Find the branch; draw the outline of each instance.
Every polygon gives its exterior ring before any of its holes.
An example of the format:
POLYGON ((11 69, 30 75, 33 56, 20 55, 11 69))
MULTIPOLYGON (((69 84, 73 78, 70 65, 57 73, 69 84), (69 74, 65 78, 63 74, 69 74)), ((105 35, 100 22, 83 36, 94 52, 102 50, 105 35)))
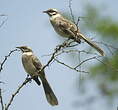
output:
POLYGON ((12 53, 16 52, 14 51, 20 51, 16 49, 15 50, 11 50, 8 55, 4 57, 4 59, 0 64, 0 73, 3 69, 3 66, 7 60, 9 56, 10 57, 12 53))
MULTIPOLYGON (((72 5, 72 0, 69 0, 69 8, 72 19, 74 23, 74 25, 75 23, 78 29, 78 22, 79 24, 80 18, 79 16, 76 23, 75 21, 75 18, 73 14, 72 5)), ((77 28, 77 32, 78 30, 77 28)))
POLYGON ((113 45, 105 43, 101 41, 102 42, 94 41, 97 43, 105 45, 107 47, 109 47, 113 49, 118 50, 118 48, 113 46, 113 45))
POLYGON ((5 107, 5 110, 8 110, 13 101, 15 97, 24 86, 30 81, 31 81, 32 78, 26 78, 24 82, 19 86, 15 93, 13 93, 8 103, 5 107))
MULTIPOLYGON (((75 18, 73 14, 72 5, 72 0, 69 0, 69 7, 68 5, 69 8, 71 17, 74 24, 78 27, 78 24, 80 20, 80 18, 86 18, 88 17, 78 16, 77 21, 78 22, 75 22, 75 18)), ((78 30, 78 29, 77 28, 77 30, 78 30)))
POLYGON ((69 0, 69 8, 72 19, 74 23, 74 25, 75 23, 76 25, 75 20, 72 9, 72 0, 69 0))
POLYGON ((70 44, 69 40, 71 39, 67 39, 67 40, 62 43, 62 44, 57 46, 54 50, 54 52, 50 55, 52 55, 50 59, 47 63, 47 64, 43 66, 43 68, 39 71, 43 71, 48 65, 49 67, 49 65, 54 59, 56 55, 61 49, 69 47, 72 42, 70 44))
MULTIPOLYGON (((58 56, 62 54, 67 53, 67 54, 70 53, 79 53, 77 54, 82 53, 93 55, 99 55, 97 53, 87 52, 89 51, 81 50, 74 49, 72 50, 62 50, 57 54, 55 55, 58 56)), ((48 56, 49 56, 49 55, 48 54, 48 56)))
POLYGON ((63 62, 62 62, 55 58, 54 60, 60 64, 61 64, 71 69, 76 71, 77 72, 90 73, 88 72, 79 70, 76 68, 74 68, 68 65, 63 62))
POLYGON ((101 56, 96 56, 86 59, 78 64, 78 65, 74 67, 75 69, 82 65, 84 63, 90 60, 96 59, 100 57, 103 57, 101 56))
MULTIPOLYGON (((56 54, 63 48, 65 48, 69 46, 70 44, 71 43, 67 41, 69 41, 69 39, 65 41, 62 43, 62 44, 57 46, 54 50, 54 52, 51 57, 47 64, 44 66, 43 67, 40 71, 43 71, 48 65, 49 67, 49 65, 54 59, 56 54)), ((9 100, 7 105, 5 105, 5 110, 8 110, 13 101, 15 97, 24 86, 30 81, 31 81, 32 78, 26 78, 24 82, 19 86, 15 93, 13 93, 10 99, 11 100, 9 100)), ((3 66, 3 65, 7 59, 14 51, 19 51, 17 49, 10 51, 10 53, 6 56, 5 57, 5 58, 1 64, 1 71, 3 66)), ((39 76, 38 73, 37 76, 39 76)))
MULTIPOLYGON (((4 21, 3 20, 1 24, 0 25, 0 29, 8 19, 8 16, 4 21)), ((6 16, 8 15, 1 14, 0 16, 3 17, 1 16, 6 16)))
POLYGON ((0 87, 0 101, 2 110, 4 110, 3 98, 2 97, 2 91, 0 87))

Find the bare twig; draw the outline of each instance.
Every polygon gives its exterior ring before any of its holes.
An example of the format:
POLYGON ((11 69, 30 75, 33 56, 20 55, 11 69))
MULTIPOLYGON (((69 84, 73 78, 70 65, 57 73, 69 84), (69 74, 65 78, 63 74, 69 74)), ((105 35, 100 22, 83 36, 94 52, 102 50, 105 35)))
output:
MULTIPOLYGON (((79 64, 81 61, 81 52, 77 52, 79 53, 78 56, 79 64)), ((81 71, 82 67, 81 69, 81 65, 79 68, 80 70, 81 71)), ((81 74, 81 72, 79 73, 81 74)))
MULTIPOLYGON (((57 54, 55 55, 58 56, 62 54, 67 53, 67 54, 70 53, 79 53, 77 54, 82 53, 93 55, 99 55, 96 53, 94 53, 83 50, 79 50, 76 49, 72 50, 62 50, 57 54)), ((49 56, 49 55, 48 54, 48 56, 49 56)))
MULTIPOLYGON (((70 12, 70 13, 72 20, 74 23, 74 25, 75 23, 78 28, 78 24, 80 20, 80 18, 88 18, 86 17, 80 16, 77 18, 77 22, 75 22, 75 18, 73 14, 72 5, 72 0, 69 0, 69 7, 68 5, 70 12)), ((78 30, 78 29, 77 28, 77 30, 78 30)))
POLYGON ((13 93, 9 101, 8 100, 8 104, 7 105, 6 103, 5 110, 8 110, 13 101, 15 97, 24 86, 30 81, 31 81, 32 78, 26 78, 24 82, 19 86, 15 93, 13 93))
POLYGON ((100 57, 102 56, 96 56, 92 57, 91 57, 87 59, 86 59, 78 64, 79 65, 75 66, 75 70, 76 69, 84 63, 90 60, 92 60, 100 57))
POLYGON ((108 50, 110 54, 114 55, 114 52, 111 50, 113 49, 117 51, 118 51, 118 48, 113 46, 114 45, 108 44, 107 43, 100 41, 102 42, 94 41, 97 43, 104 45, 108 50))
POLYGON ((79 70, 76 68, 74 68, 68 65, 63 62, 62 62, 59 60, 55 58, 53 59, 60 64, 61 64, 71 69, 76 71, 77 72, 90 73, 88 72, 79 70))
POLYGON ((0 81, 0 83, 5 84, 3 81, 0 81))
POLYGON ((3 67, 3 66, 7 60, 9 56, 10 58, 11 54, 15 52, 15 51, 19 51, 16 49, 15 50, 11 50, 8 55, 4 57, 4 59, 0 64, 0 73, 2 71, 3 67))
POLYGON ((72 9, 72 0, 69 0, 69 8, 72 19, 75 24, 76 24, 75 21, 75 20, 72 9))
POLYGON ((0 15, 1 16, 7 16, 9 15, 1 14, 0 15))
POLYGON ((105 47, 109 47, 113 49, 118 50, 118 48, 113 46, 114 45, 108 44, 106 43, 101 41, 101 42, 96 41, 94 42, 107 46, 105 47))
MULTIPOLYGON (((3 20, 1 24, 0 25, 0 29, 8 19, 8 17, 4 20, 3 20)), ((6 16, 8 15, 1 14, 0 16, 6 16)))
POLYGON ((2 91, 0 87, 0 101, 2 110, 4 110, 3 98, 2 97, 2 91))
POLYGON ((69 41, 69 39, 65 41, 60 45, 59 45, 55 48, 53 53, 52 54, 51 58, 50 59, 47 63, 47 64, 43 66, 43 68, 39 71, 43 71, 48 65, 49 67, 49 65, 54 59, 57 53, 63 48, 65 48, 69 46, 71 44, 67 42, 69 41))
MULTIPOLYGON (((80 17, 78 17, 76 24, 77 28, 78 28, 79 20, 80 22, 80 17)), ((77 30, 78 30, 79 29, 77 29, 77 30)))

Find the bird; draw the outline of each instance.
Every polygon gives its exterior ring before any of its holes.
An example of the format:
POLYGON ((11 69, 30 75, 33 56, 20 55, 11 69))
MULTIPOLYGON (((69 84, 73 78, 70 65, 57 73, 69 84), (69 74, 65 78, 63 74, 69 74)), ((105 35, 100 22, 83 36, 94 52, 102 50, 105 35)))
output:
POLYGON ((31 48, 27 46, 18 46, 20 47, 15 47, 21 50, 22 54, 22 63, 25 70, 28 74, 29 75, 30 75, 33 80, 40 86, 41 84, 42 81, 42 83, 46 97, 47 100, 49 104, 53 106, 58 105, 58 101, 52 89, 51 88, 51 87, 48 82, 46 78, 44 70, 40 71, 42 68, 43 67, 40 61, 39 60, 34 54, 31 48), (38 79, 39 77, 41 81, 40 83, 39 79, 38 79))
POLYGON ((96 44, 88 38, 83 35, 80 31, 79 27, 77 27, 77 25, 73 22, 70 20, 69 20, 62 15, 57 9, 49 8, 51 9, 49 9, 45 11, 42 12, 45 13, 49 15, 49 18, 52 25, 54 29, 60 36, 65 37, 71 39, 72 39, 77 42, 80 43, 81 43, 81 39, 82 39, 95 49, 103 56, 105 56, 105 54, 103 50, 96 44))

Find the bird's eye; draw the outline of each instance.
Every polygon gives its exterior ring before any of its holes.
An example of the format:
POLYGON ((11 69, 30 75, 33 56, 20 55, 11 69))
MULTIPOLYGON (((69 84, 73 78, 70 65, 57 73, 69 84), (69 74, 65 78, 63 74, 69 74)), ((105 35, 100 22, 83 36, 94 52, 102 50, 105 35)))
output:
POLYGON ((53 10, 49 10, 50 13, 56 12, 53 10))
POLYGON ((56 12, 51 13, 54 15, 56 15, 56 12))

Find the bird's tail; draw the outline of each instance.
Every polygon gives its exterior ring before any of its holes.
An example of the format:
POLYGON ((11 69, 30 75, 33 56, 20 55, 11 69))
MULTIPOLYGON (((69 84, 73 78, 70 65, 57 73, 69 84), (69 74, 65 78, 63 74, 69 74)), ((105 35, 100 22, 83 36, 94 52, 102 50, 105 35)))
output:
POLYGON ((93 42, 88 38, 86 38, 83 34, 79 33, 78 36, 86 42, 95 49, 103 56, 105 56, 105 55, 104 51, 93 42))
POLYGON ((47 100, 52 106, 58 105, 58 101, 55 95, 48 82, 45 76, 45 74, 44 74, 40 76, 43 86, 47 100))
POLYGON ((41 83, 40 82, 38 78, 38 76, 34 76, 33 79, 33 81, 34 79, 36 83, 40 86, 41 83))

